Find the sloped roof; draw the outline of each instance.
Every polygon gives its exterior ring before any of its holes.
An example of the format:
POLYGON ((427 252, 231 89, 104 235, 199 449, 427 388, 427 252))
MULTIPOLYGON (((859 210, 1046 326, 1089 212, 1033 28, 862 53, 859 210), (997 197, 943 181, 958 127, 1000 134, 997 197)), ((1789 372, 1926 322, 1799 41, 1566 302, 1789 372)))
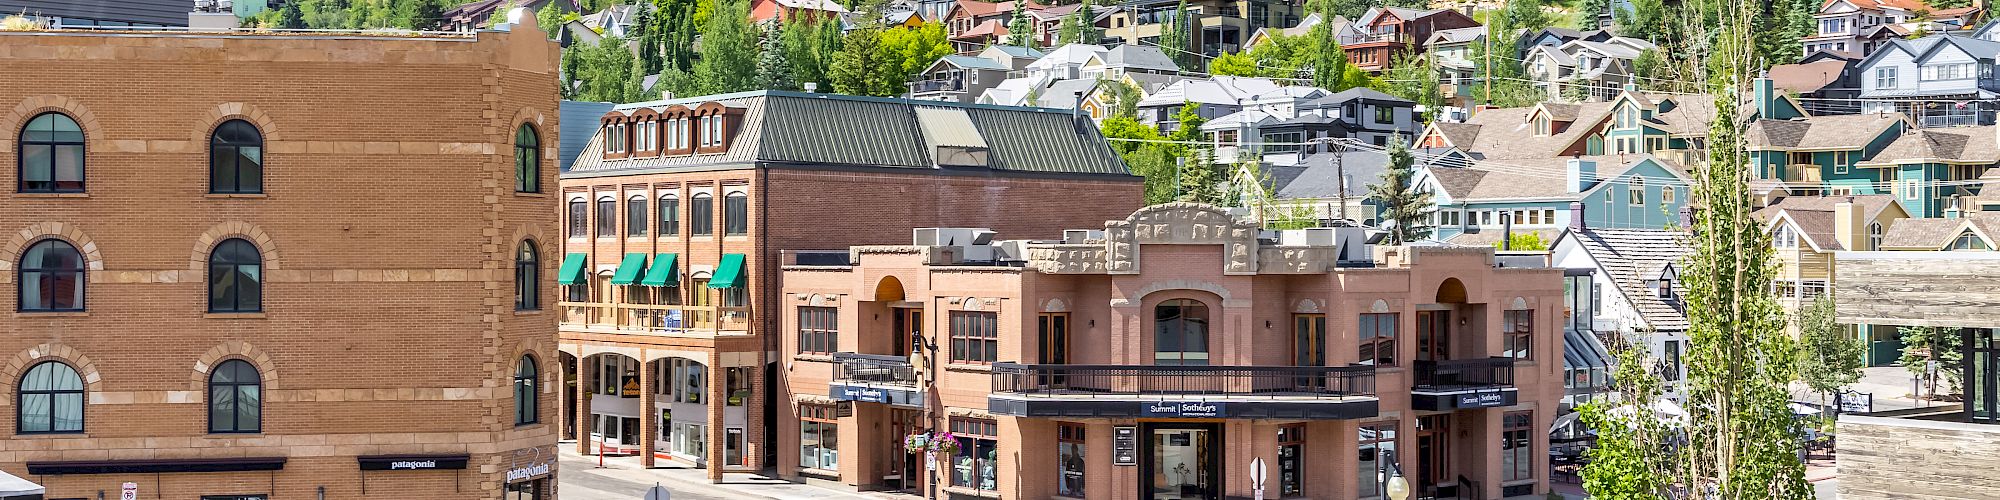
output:
POLYGON ((1289 180, 1276 186, 1276 194, 1278 199, 1300 199, 1335 198, 1342 194, 1340 172, 1346 173, 1345 193, 1349 196, 1361 197, 1366 195, 1366 185, 1377 182, 1389 163, 1385 152, 1373 151, 1347 151, 1339 153, 1317 153, 1309 155, 1298 163, 1298 174, 1289 180), (1339 164, 1334 163, 1337 157, 1339 164))
POLYGON ((1768 206, 1756 210, 1752 215, 1761 220, 1768 220, 1780 211, 1821 211, 1832 212, 1839 203, 1853 203, 1862 208, 1864 220, 1873 220, 1890 207, 1897 203, 1892 195, 1838 195, 1836 196, 1792 196, 1783 198, 1768 206))
POLYGON ((1940 249, 1950 244, 1960 233, 1966 219, 1985 220, 1986 224, 1981 226, 1982 232, 1988 227, 2000 222, 2000 214, 1988 213, 1967 214, 1963 219, 1915 218, 1899 220, 1884 231, 1881 247, 1891 249, 1907 249, 1911 248, 1932 249, 1940 249))
POLYGON ((1454 199, 1463 199, 1470 198, 1472 192, 1491 171, 1466 168, 1433 168, 1428 170, 1432 177, 1436 179, 1441 189, 1445 191, 1447 195, 1454 199))
POLYGON ((995 44, 987 47, 988 50, 995 50, 1003 53, 1009 56, 1019 58, 1041 58, 1045 53, 1033 48, 1020 46, 1002 45, 995 44))
POLYGON ((1076 106, 1080 93, 1088 91, 1098 82, 1094 79, 1067 79, 1051 81, 1043 88, 1037 97, 1037 102, 1027 104, 1040 107, 1068 109, 1076 106))
POLYGON ((1005 65, 991 59, 972 56, 954 55, 943 56, 941 60, 966 69, 984 69, 1004 71, 1011 69, 1005 65))
POLYGON ((1560 238, 1572 238, 1597 261, 1620 292, 1632 303, 1650 328, 1665 331, 1684 331, 1690 326, 1684 312, 1685 305, 1678 294, 1670 298, 1661 298, 1646 286, 1645 280, 1657 277, 1657 271, 1686 257, 1692 251, 1682 240, 1682 232, 1660 230, 1614 229, 1584 228, 1567 230, 1560 238))
POLYGON ((1463 150, 1484 154, 1489 159, 1546 158, 1560 156, 1563 150, 1590 133, 1591 125, 1602 120, 1612 109, 1611 102, 1586 102, 1567 106, 1574 106, 1576 119, 1566 130, 1547 136, 1537 135, 1534 124, 1528 119, 1535 107, 1487 109, 1473 114, 1463 125, 1477 127, 1477 133, 1463 134, 1474 140, 1460 143, 1458 135, 1451 137, 1454 145, 1463 150))
POLYGON ((955 39, 965 39, 989 36, 1003 36, 1009 33, 1007 29, 1001 21, 995 19, 982 22, 972 28, 953 37, 955 39))
MULTIPOLYGON (((1598 156, 1556 157, 1504 160, 1505 165, 1475 163, 1464 170, 1481 170, 1489 172, 1479 177, 1478 182, 1463 194, 1452 193, 1454 201, 1532 198, 1561 198, 1582 196, 1578 193, 1571 193, 1562 178, 1566 174, 1569 160, 1584 160, 1596 162, 1596 183, 1620 177, 1649 158, 1672 170, 1673 166, 1646 154, 1620 156, 1602 155, 1598 156)), ((1434 173, 1448 169, 1432 169, 1434 173)))
POLYGON ((1475 27, 1458 28, 1439 30, 1432 33, 1429 39, 1424 42, 1427 47, 1438 44, 1467 43, 1477 40, 1487 34, 1487 26, 1473 26, 1475 27))
POLYGON ((1640 53, 1639 49, 1624 44, 1604 42, 1594 42, 1580 39, 1568 42, 1563 47, 1566 51, 1578 49, 1586 49, 1603 54, 1608 57, 1623 59, 1636 59, 1640 53))
POLYGON ((1103 53, 1099 56, 1107 67, 1117 67, 1172 71, 1180 71, 1178 65, 1158 47, 1129 44, 1122 44, 1103 53))
POLYGON ((1862 149, 1888 129, 1905 120, 1901 113, 1825 115, 1791 120, 1760 119, 1752 124, 1745 137, 1746 143, 1753 147, 1808 149, 1862 149))
POLYGON ((1412 101, 1376 90, 1364 87, 1357 87, 1333 93, 1309 102, 1306 106, 1315 107, 1339 106, 1354 99, 1365 99, 1382 102, 1402 104, 1415 104, 1412 101))
POLYGON ((848 9, 834 0, 775 0, 781 5, 789 8, 817 10, 840 13, 848 12, 848 9))
MULTIPOLYGON (((1447 240, 1449 244, 1457 246, 1494 247, 1506 234, 1504 230, 1489 228, 1481 231, 1461 233, 1447 240)), ((1516 234, 1524 234, 1531 233, 1537 235, 1543 242, 1552 241, 1559 235, 1561 230, 1552 228, 1538 229, 1529 229, 1517 227, 1512 230, 1516 234)))
POLYGON ((1094 56, 1105 53, 1109 50, 1100 45, 1072 43, 1046 51, 1045 55, 1027 66, 1032 69, 1050 69, 1058 67, 1079 66, 1083 64, 1094 56))
POLYGON ((1898 162, 1910 162, 1943 161, 1988 164, 2000 163, 2000 144, 1996 144, 1996 133, 2000 133, 2000 127, 1986 126, 1955 128, 1936 128, 1918 129, 1899 137, 1864 164, 1892 164, 1898 162))
MULTIPOLYGON (((1885 7, 1901 9, 1906 11, 1929 10, 1928 6, 1920 0, 1844 0, 1860 8, 1880 11, 1885 7)), ((1824 0, 1821 7, 1822 11, 1836 3, 1843 0, 1824 0)))
POLYGON ((1151 73, 1126 73, 1124 77, 1139 85, 1142 94, 1147 95, 1157 92, 1176 82, 1193 78, 1189 76, 1151 73))
POLYGON ((1815 92, 1839 80, 1849 62, 1833 59, 1827 59, 1808 63, 1779 65, 1772 66, 1767 72, 1776 89, 1802 94, 1815 92))
POLYGON ((1240 77, 1215 76, 1207 79, 1188 79, 1175 82, 1158 92, 1150 95, 1140 101, 1139 106, 1178 105, 1187 102, 1235 106, 1241 99, 1279 88, 1276 82, 1268 79, 1240 77))
POLYGON ((1089 122, 1073 122, 1069 111, 950 103, 779 91, 757 91, 620 105, 617 110, 628 113, 641 107, 661 109, 674 104, 690 106, 712 101, 744 112, 727 151, 719 154, 603 159, 601 135, 592 139, 566 176, 587 176, 723 166, 773 165, 778 166, 804 164, 819 167, 884 167, 934 171, 935 160, 918 123, 917 107, 960 109, 989 147, 988 168, 994 172, 1130 176, 1123 162, 1089 122))

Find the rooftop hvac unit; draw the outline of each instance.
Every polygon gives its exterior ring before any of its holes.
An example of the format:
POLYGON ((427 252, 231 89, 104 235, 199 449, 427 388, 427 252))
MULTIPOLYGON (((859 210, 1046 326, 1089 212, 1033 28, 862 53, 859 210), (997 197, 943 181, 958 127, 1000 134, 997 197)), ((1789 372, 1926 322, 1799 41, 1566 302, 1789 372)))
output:
POLYGON ((914 228, 913 233, 913 244, 921 246, 961 246, 990 244, 993 240, 997 233, 988 228, 914 228))
POLYGON ((1067 244, 1082 244, 1087 243, 1092 240, 1096 240, 1100 241, 1104 239, 1105 235, 1103 230, 1072 229, 1063 231, 1062 243, 1067 244))
POLYGON ((1288 246, 1333 246, 1337 244, 1336 228, 1320 227, 1316 228, 1293 229, 1281 231, 1278 239, 1281 245, 1288 246))

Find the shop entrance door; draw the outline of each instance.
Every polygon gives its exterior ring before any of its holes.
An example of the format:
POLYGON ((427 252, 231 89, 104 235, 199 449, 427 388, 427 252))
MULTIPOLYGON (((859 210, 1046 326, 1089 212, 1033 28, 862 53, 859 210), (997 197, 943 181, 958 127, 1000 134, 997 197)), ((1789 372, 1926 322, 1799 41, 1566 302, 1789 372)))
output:
POLYGON ((904 444, 904 438, 924 429, 921 411, 915 410, 891 408, 890 413, 890 439, 884 441, 885 448, 883 452, 884 461, 882 486, 894 490, 908 492, 919 492, 924 481, 921 461, 924 454, 915 454, 907 453, 904 444))
POLYGON ((1417 486, 1420 498, 1437 498, 1456 496, 1456 489, 1451 474, 1449 446, 1450 431, 1449 426, 1450 414, 1420 416, 1418 420, 1417 440, 1418 462, 1417 486))
POLYGON ((1142 459, 1142 498, 1148 500, 1217 500, 1221 499, 1222 481, 1220 454, 1222 433, 1219 425, 1212 423, 1157 423, 1148 425, 1143 435, 1148 442, 1141 446, 1147 456, 1142 459))
POLYGON ((901 357, 908 357, 915 338, 922 338, 923 310, 916 308, 896 308, 894 313, 893 330, 895 336, 892 354, 901 357))

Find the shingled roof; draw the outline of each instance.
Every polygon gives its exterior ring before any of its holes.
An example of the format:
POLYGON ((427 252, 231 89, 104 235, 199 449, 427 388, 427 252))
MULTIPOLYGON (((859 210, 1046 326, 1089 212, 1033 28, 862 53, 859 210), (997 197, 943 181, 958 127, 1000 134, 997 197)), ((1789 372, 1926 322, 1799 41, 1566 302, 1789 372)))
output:
POLYGON ((1789 120, 1760 119, 1753 123, 1746 135, 1745 140, 1751 147, 1798 149, 1862 149, 1890 128, 1906 120, 1902 113, 1870 113, 1850 115, 1829 115, 1789 120))
POLYGON ((1874 156, 1875 159, 1860 163, 1865 164, 1883 165, 1899 163, 1946 162, 1958 162, 1988 164, 2000 163, 2000 135, 2000 126, 1926 129, 1920 129, 1900 137, 1874 156))
POLYGON ((663 109, 672 105, 696 106, 708 101, 743 110, 742 118, 726 152, 714 154, 604 159, 601 133, 590 141, 567 175, 586 176, 688 168, 806 165, 817 167, 880 167, 917 169, 928 172, 938 168, 918 109, 934 109, 964 116, 964 120, 938 126, 971 125, 972 130, 957 130, 950 133, 976 136, 988 146, 987 170, 998 173, 1131 176, 1123 162, 1088 120, 1075 120, 1068 111, 1028 108, 775 91, 757 91, 620 105, 619 113, 643 108, 663 109))
POLYGON ((1920 250, 1937 250, 1948 246, 1964 230, 1972 228, 1989 237, 2000 237, 2000 213, 1973 213, 1957 219, 1903 219, 1890 226, 1884 233, 1882 247, 1886 249, 1920 250))
POLYGON ((1615 286, 1633 305, 1648 326, 1659 331, 1684 331, 1690 326, 1684 312, 1685 305, 1678 294, 1663 299, 1645 285, 1645 280, 1656 277, 1661 269, 1682 259, 1692 252, 1681 239, 1682 232, 1653 230, 1581 228, 1567 230, 1559 239, 1572 238, 1600 264, 1615 286))

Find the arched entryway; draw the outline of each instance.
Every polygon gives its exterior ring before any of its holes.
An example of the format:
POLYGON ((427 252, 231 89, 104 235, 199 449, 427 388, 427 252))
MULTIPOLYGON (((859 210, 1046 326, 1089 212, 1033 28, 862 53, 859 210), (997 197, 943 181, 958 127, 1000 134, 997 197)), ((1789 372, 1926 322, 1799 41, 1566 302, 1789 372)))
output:
POLYGON ((620 455, 637 454, 641 448, 642 432, 640 418, 647 413, 641 411, 640 361, 632 357, 615 353, 601 353, 585 356, 581 361, 579 384, 584 399, 581 406, 586 411, 580 424, 582 433, 579 437, 584 443, 587 452, 620 455))

